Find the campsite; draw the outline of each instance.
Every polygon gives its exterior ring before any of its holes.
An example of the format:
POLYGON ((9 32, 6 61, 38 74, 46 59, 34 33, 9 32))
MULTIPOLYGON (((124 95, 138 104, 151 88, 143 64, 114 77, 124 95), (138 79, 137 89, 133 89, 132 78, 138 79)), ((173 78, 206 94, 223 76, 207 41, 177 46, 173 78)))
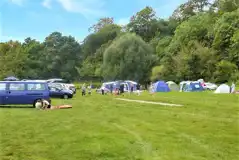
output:
POLYGON ((239 0, 98 0, 0 0, 0 153, 0 160, 239 160, 239 0))
POLYGON ((238 114, 239 94, 216 94, 212 91, 194 91, 190 92, 170 91, 169 87, 166 82, 161 81, 156 83, 156 90, 153 94, 144 90, 139 97, 136 93, 126 92, 122 95, 109 94, 105 95, 98 94, 97 90, 93 90, 92 95, 81 96, 80 89, 72 99, 52 99, 52 104, 57 105, 67 104, 73 106, 73 109, 55 110, 42 110, 33 109, 32 106, 3 106, 0 108, 1 122, 1 148, 0 156, 4 159, 44 159, 48 160, 69 159, 73 160, 80 159, 183 159, 187 160, 196 159, 238 159, 238 114), (173 105, 165 105, 163 104, 175 104, 173 105))

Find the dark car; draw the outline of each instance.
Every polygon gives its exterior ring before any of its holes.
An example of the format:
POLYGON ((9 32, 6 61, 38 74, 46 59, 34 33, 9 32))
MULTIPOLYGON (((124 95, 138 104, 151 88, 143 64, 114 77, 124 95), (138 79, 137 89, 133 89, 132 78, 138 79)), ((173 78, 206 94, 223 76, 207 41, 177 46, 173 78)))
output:
POLYGON ((50 97, 55 98, 62 98, 66 99, 73 98, 73 92, 68 90, 66 90, 62 88, 53 87, 49 87, 50 93, 50 97))

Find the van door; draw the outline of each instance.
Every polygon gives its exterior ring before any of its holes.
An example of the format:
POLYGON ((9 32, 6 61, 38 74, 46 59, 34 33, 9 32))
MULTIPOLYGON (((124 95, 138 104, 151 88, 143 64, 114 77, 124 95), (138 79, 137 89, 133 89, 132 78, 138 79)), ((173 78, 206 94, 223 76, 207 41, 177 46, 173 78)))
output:
POLYGON ((5 103, 5 101, 4 100, 6 96, 7 92, 7 86, 5 82, 0 82, 0 105, 6 104, 5 103))
POLYGON ((5 104, 27 104, 26 102, 25 85, 24 83, 18 83, 10 82, 8 87, 6 88, 8 88, 5 100, 5 104))

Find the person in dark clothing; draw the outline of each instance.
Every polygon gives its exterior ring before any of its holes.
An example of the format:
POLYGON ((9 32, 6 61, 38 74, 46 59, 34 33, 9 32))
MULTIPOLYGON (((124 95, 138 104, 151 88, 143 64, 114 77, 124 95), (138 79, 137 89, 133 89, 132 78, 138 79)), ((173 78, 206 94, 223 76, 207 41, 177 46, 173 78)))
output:
POLYGON ((135 86, 131 85, 131 91, 130 89, 131 93, 133 93, 134 87, 135 86))
POLYGON ((123 94, 124 92, 124 85, 122 83, 120 86, 120 94, 123 94))
POLYGON ((110 91, 112 95, 113 93, 113 85, 111 83, 110 87, 110 91))
POLYGON ((139 83, 136 85, 137 94, 140 95, 140 87, 141 87, 139 83))

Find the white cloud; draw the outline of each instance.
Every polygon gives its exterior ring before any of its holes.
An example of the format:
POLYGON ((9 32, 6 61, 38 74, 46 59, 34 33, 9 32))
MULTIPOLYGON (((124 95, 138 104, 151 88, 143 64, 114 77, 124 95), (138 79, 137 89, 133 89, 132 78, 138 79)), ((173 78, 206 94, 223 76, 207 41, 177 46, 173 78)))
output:
POLYGON ((106 15, 106 13, 103 9, 103 8, 105 4, 104 0, 56 0, 57 2, 61 4, 61 5, 66 11, 75 13, 79 13, 86 17, 86 18, 99 17, 106 15))
POLYGON ((128 24, 130 20, 130 18, 122 18, 120 19, 119 19, 117 23, 118 25, 122 25, 123 26, 128 24))
POLYGON ((22 6, 25 0, 9 0, 10 2, 17 5, 22 6))
POLYGON ((51 9, 51 4, 52 0, 44 0, 42 3, 43 6, 49 9, 51 9))
POLYGON ((66 12, 78 13, 89 19, 91 19, 97 17, 101 17, 106 15, 106 11, 103 10, 103 8, 105 4, 105 0, 43 0, 42 3, 43 6, 49 9, 52 8, 53 4, 52 5, 53 1, 60 4, 64 10, 68 11, 66 12))

